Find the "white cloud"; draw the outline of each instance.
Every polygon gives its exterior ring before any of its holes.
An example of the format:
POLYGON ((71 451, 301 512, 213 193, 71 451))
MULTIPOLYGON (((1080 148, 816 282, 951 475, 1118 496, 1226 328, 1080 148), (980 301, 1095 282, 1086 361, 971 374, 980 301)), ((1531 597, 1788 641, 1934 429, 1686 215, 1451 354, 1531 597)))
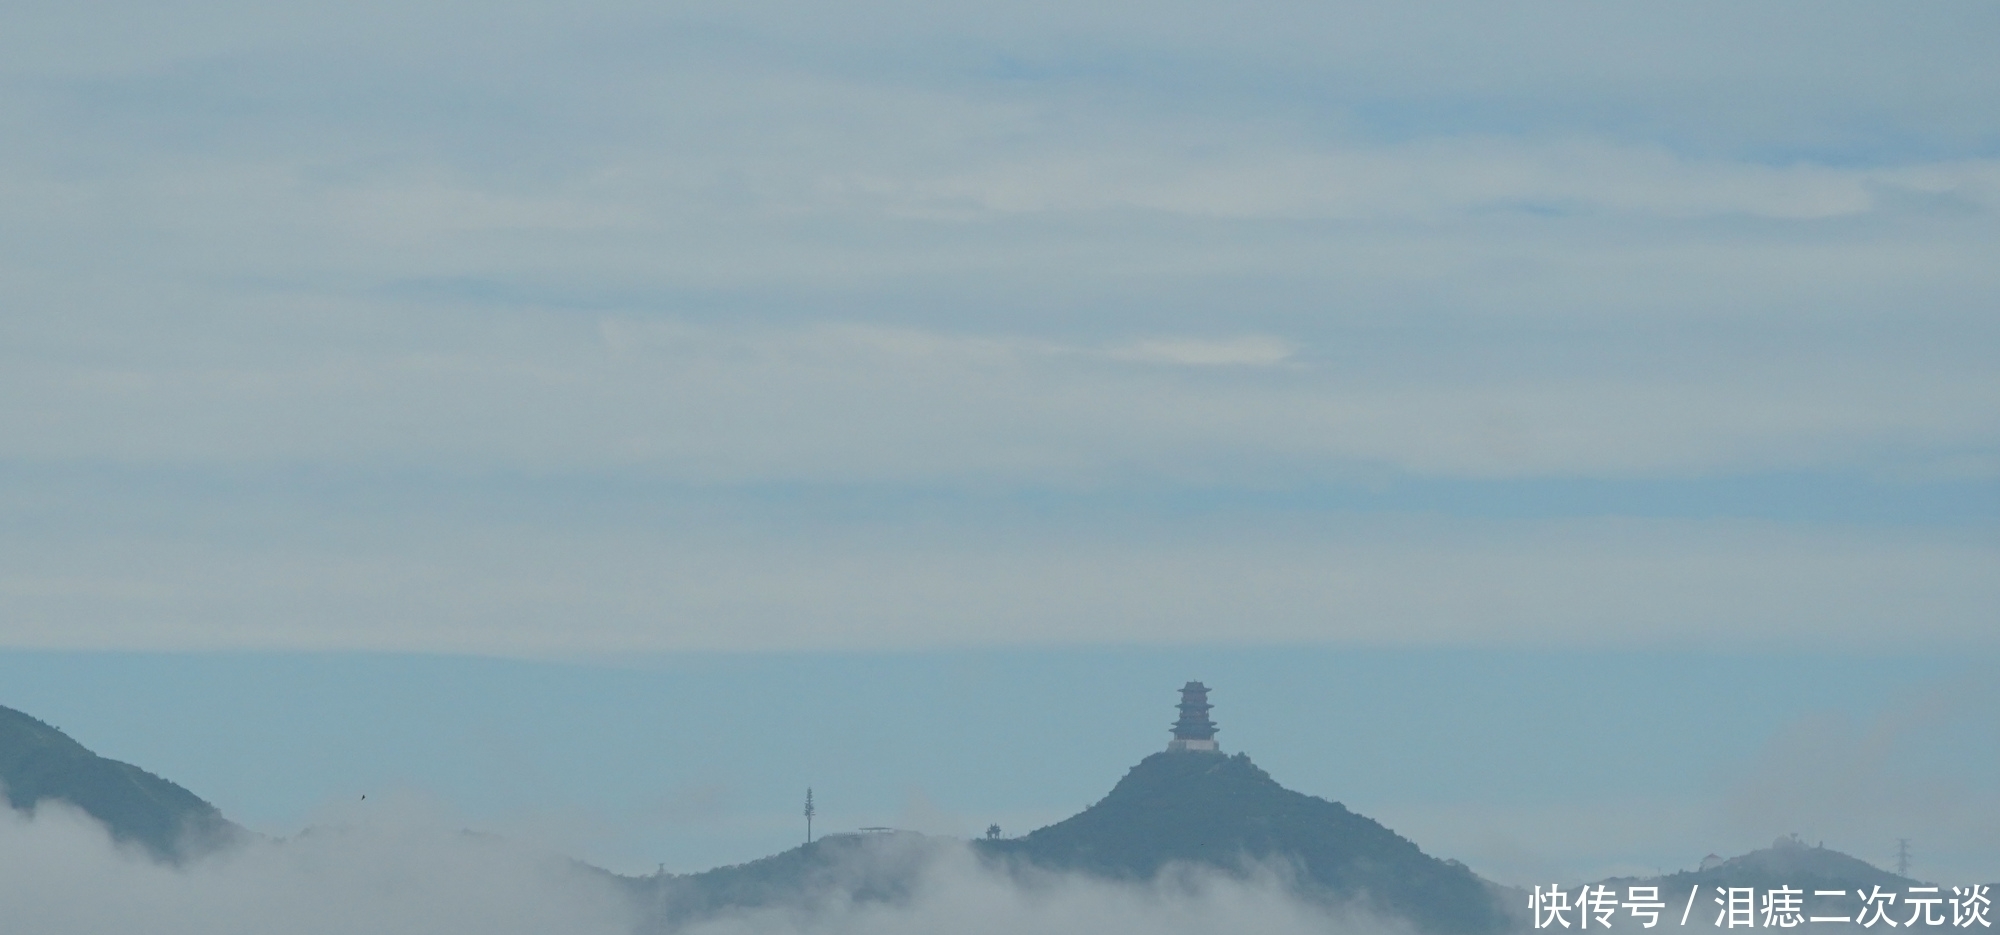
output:
POLYGON ((139 931, 176 935, 299 935, 366 932, 453 935, 457 933, 629 933, 637 915, 607 883, 554 856, 531 853, 494 838, 453 831, 409 813, 310 831, 285 841, 256 842, 179 867, 156 864, 135 851, 116 849, 96 822, 67 807, 51 804, 30 817, 0 808, 0 894, 12 929, 55 935, 139 931))
MULTIPOLYGON (((604 878, 553 856, 535 854, 488 836, 451 831, 416 813, 361 818, 338 827, 313 829, 285 841, 258 842, 175 869, 114 848, 99 826, 75 811, 53 805, 30 817, 0 809, 0 895, 12 926, 48 935, 143 931, 172 935, 304 935, 342 933, 626 933, 637 930, 643 909, 604 878)), ((1241 879, 1199 872, 1170 877, 1157 885, 1121 884, 1045 874, 1020 882, 986 868, 962 845, 934 838, 926 843, 916 886, 907 900, 893 903, 852 901, 831 893, 815 907, 734 911, 685 928, 694 935, 786 935, 797 932, 1067 932, 1144 931, 1168 933, 1225 931, 1394 933, 1405 928, 1356 913, 1337 913, 1290 898, 1272 873, 1241 879)))
POLYGON ((814 932, 884 935, 945 930, 983 935, 1032 931, 1056 934, 1113 932, 1202 933, 1221 931, 1251 931, 1263 933, 1408 933, 1408 926, 1358 912, 1330 911, 1287 896, 1277 873, 1257 873, 1244 880, 1202 872, 1169 874, 1153 885, 1108 883, 1079 877, 1047 875, 1023 884, 979 867, 966 849, 952 848, 943 851, 927 866, 921 887, 908 903, 834 902, 809 915, 786 909, 745 913, 693 926, 691 935, 787 935, 814 932))

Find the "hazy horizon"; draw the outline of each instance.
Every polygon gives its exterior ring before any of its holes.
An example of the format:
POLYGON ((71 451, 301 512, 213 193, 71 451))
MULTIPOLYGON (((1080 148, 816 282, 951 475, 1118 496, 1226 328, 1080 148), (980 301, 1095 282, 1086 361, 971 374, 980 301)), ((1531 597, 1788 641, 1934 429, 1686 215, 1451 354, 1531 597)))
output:
POLYGON ((1988 845, 1999 820, 1993 689, 1982 660, 1916 653, 1856 660, 1839 654, 1265 648, 1100 649, 878 654, 700 654, 591 664, 409 655, 0 653, 0 678, 18 697, 9 700, 99 751, 179 781, 255 830, 283 837, 352 809, 359 796, 394 801, 626 873, 692 872, 768 856, 803 840, 803 789, 815 787, 820 833, 883 825, 971 838, 994 822, 1014 836, 1068 816, 1100 798, 1139 758, 1164 749, 1180 682, 1199 677, 1210 686, 1224 751, 1246 753, 1287 787, 1342 803, 1497 882, 1521 886, 1693 869, 1707 853, 1735 856, 1792 833, 1891 868, 1898 838, 1913 840, 1913 874, 1945 882, 2000 878, 2000 856, 1988 845))

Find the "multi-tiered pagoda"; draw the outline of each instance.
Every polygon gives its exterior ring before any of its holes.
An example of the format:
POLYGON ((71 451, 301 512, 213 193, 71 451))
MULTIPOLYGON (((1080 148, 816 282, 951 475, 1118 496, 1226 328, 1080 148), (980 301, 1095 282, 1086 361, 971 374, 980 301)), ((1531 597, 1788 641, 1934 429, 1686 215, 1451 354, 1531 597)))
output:
POLYGON ((1212 706, 1207 701, 1207 689, 1200 681, 1190 681, 1181 690, 1182 699, 1178 706, 1180 717, 1172 726, 1173 738, 1168 747, 1168 752, 1219 752, 1215 737, 1218 728, 1208 716, 1212 706))

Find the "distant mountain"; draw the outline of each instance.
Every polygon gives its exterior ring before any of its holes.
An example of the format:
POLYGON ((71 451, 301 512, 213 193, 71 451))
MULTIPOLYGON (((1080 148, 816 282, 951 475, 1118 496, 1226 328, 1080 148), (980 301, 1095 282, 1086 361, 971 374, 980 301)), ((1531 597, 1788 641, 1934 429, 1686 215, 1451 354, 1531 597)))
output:
MULTIPOLYGON (((1647 878, 1616 878, 1599 881, 1623 898, 1632 886, 1657 886, 1662 900, 1672 908, 1666 915, 1676 922, 1686 912, 1690 924, 1710 925, 1722 908, 1714 901, 1721 889, 1752 888, 1758 896, 1783 886, 1802 891, 1801 910, 1805 915, 1828 917, 1852 916, 1861 902, 1858 894, 1879 886, 1883 892, 1906 894, 1909 887, 1928 884, 1875 867, 1852 856, 1788 836, 1775 841, 1772 846, 1730 859, 1704 863, 1703 869, 1647 878), (1814 896, 1814 891, 1843 891, 1843 896, 1814 896)), ((1620 927, 1638 928, 1627 912, 1618 920, 1620 927)), ((1951 893, 1949 882, 1941 888, 1947 899, 1951 893)))
POLYGON ((1924 885, 1919 881, 1884 870, 1846 854, 1820 846, 1809 846, 1795 837, 1779 838, 1772 846, 1717 863, 1705 869, 1675 873, 1658 879, 1684 893, 1694 885, 1768 888, 1783 885, 1807 889, 1850 889, 1880 885, 1885 889, 1924 885))
POLYGON ((1151 755, 1129 771, 1104 799, 1075 816, 1017 839, 976 842, 985 853, 1050 869, 1081 872, 1116 879, 1150 879, 1172 863, 1199 865, 1234 871, 1254 863, 1273 864, 1294 873, 1301 895, 1326 901, 1356 902, 1380 912, 1407 919, 1422 931, 1437 933, 1492 933, 1512 927, 1512 915, 1502 903, 1504 891, 1485 882, 1459 862, 1436 859, 1391 830, 1336 803, 1283 788, 1246 756, 1201 752, 1168 752, 1151 755))
POLYGON ((212 849, 246 832, 224 819, 216 808, 183 788, 137 767, 98 756, 52 726, 16 710, 0 706, 0 784, 10 807, 24 811, 50 799, 69 802, 103 823, 116 840, 138 844, 159 859, 176 860, 212 849))
MULTIPOLYGON (((1185 865, 1238 874, 1260 864, 1289 874, 1297 896, 1331 905, 1356 905, 1408 920, 1420 931, 1442 935, 1489 935, 1514 928, 1525 913, 1511 910, 1511 894, 1480 879, 1460 863, 1433 858, 1389 829, 1336 803, 1284 789, 1245 756, 1200 752, 1153 754, 1132 769, 1101 801, 1070 818, 1018 839, 974 841, 975 852, 997 870, 1037 868, 1114 880, 1148 881, 1170 866, 1185 865)), ((904 832, 836 835, 757 861, 686 876, 658 876, 626 881, 630 890, 664 924, 671 925, 733 910, 781 907, 805 910, 830 898, 896 902, 912 893, 923 867, 947 845, 944 841, 904 832)))
POLYGON ((834 834, 767 858, 693 874, 623 878, 627 889, 654 920, 669 926, 734 910, 776 908, 806 911, 828 900, 866 902, 899 902, 911 895, 925 866, 953 842, 910 832, 889 831, 854 834, 834 834))

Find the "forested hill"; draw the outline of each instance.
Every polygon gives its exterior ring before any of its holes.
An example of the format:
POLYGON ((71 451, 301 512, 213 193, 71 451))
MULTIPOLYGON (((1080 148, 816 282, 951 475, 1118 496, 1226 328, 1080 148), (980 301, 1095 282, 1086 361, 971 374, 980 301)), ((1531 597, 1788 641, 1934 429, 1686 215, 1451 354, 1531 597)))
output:
MULTIPOLYGON (((1131 769, 1103 800, 1070 818, 1017 839, 975 840, 974 851, 995 870, 1037 868, 1113 880, 1147 881, 1171 865, 1206 867, 1225 873, 1246 873, 1264 864, 1286 875, 1297 896, 1331 906, 1354 906, 1406 920, 1425 935, 1493 935, 1526 925, 1524 911, 1508 911, 1526 896, 1490 885, 1461 864, 1425 855, 1414 843, 1341 805, 1283 788, 1243 755, 1180 752, 1155 754, 1131 769)), ((784 907, 801 912, 832 902, 899 902, 914 892, 925 868, 950 846, 948 840, 907 833, 834 835, 762 860, 687 876, 660 876, 625 880, 664 928, 741 909, 784 907)))
MULTIPOLYGON (((1798 901, 1793 905, 1800 915, 1828 918, 1852 917, 1861 909, 1865 893, 1881 891, 1904 901, 1917 894, 1911 890, 1927 885, 1919 880, 1886 871, 1849 855, 1790 836, 1777 839, 1772 846, 1694 870, 1657 876, 1606 879, 1594 885, 1608 888, 1613 894, 1628 896, 1632 887, 1642 886, 1657 889, 1660 900, 1672 907, 1669 918, 1687 917, 1708 925, 1719 917, 1726 905, 1717 901, 1727 889, 1748 890, 1759 897, 1753 905, 1761 918, 1762 895, 1787 890, 1798 901)), ((1955 897, 1951 886, 1976 882, 1961 880, 1932 882, 1937 898, 1947 902, 1955 897)), ((1914 907, 1906 902, 1893 906, 1895 919, 1907 921, 1914 907)), ((1613 917, 1617 927, 1636 929, 1642 925, 1627 915, 1613 917)), ((1953 913, 1943 904, 1936 911, 1949 918, 1953 913)))
POLYGON ((157 858, 175 860, 212 848, 244 832, 224 818, 216 808, 184 788, 132 765, 100 757, 57 729, 20 711, 0 706, 0 785, 11 808, 25 811, 51 799, 71 803, 104 824, 116 840, 140 845, 157 858))
POLYGON ((1410 921, 1423 931, 1438 933, 1490 933, 1510 928, 1513 922, 1501 901, 1504 893, 1456 862, 1437 859, 1389 829, 1336 803, 1284 788, 1243 755, 1175 752, 1153 754, 1131 769, 1103 800, 1070 818, 1016 839, 978 842, 981 849, 994 856, 1024 860, 1041 867, 1126 879, 1148 879, 1171 863, 1237 868, 1261 861, 1294 871, 1303 894, 1340 902, 1356 902, 1410 921))

